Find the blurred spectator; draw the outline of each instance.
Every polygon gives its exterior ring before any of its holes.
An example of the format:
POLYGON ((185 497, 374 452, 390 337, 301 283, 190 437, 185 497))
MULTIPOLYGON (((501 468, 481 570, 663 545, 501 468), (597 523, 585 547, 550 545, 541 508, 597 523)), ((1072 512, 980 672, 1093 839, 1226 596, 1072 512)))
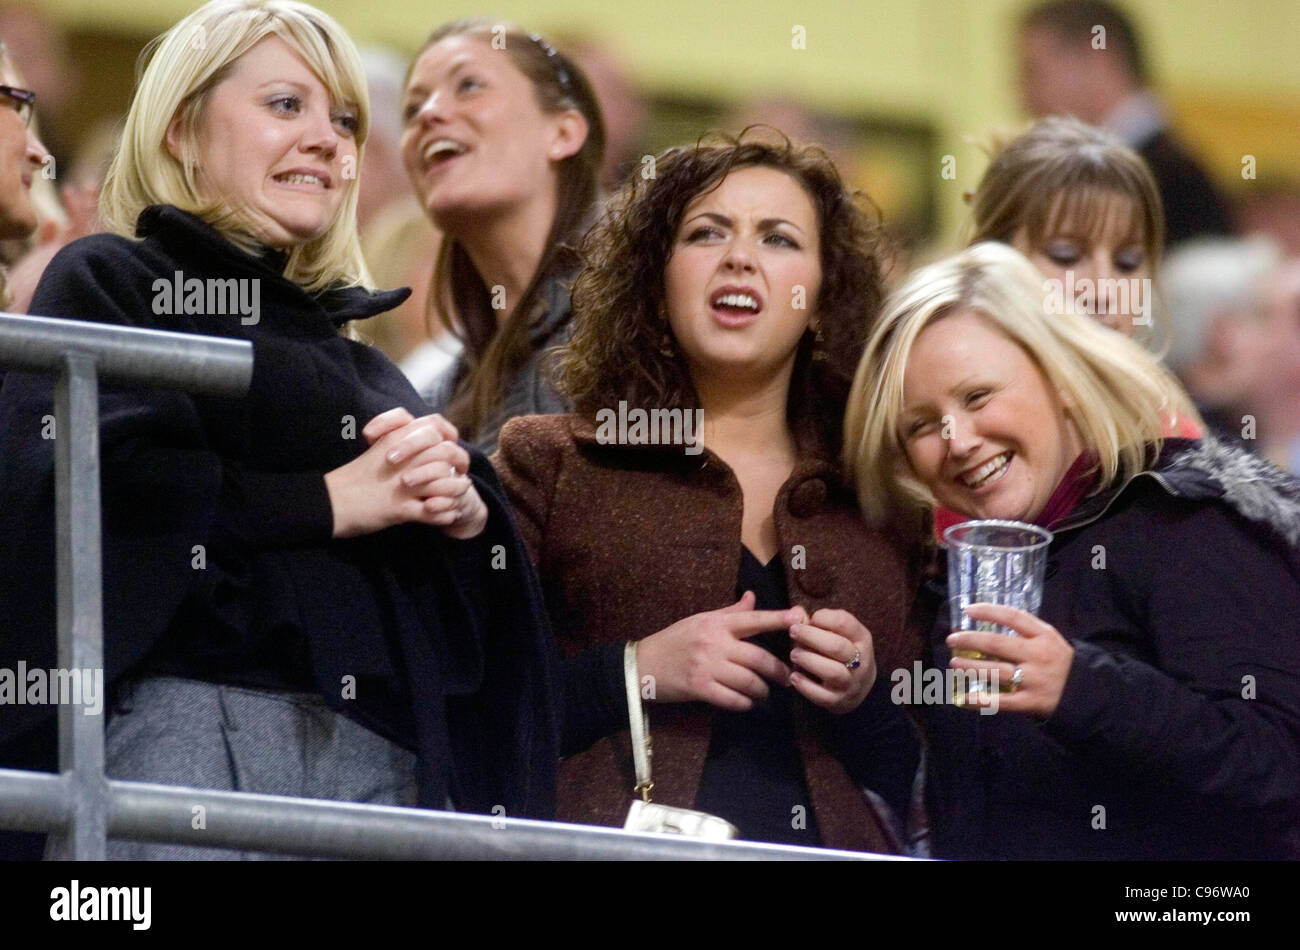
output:
POLYGON ((411 194, 400 150, 402 130, 401 103, 408 63, 405 58, 384 47, 371 46, 360 50, 370 98, 371 127, 365 146, 364 167, 359 179, 358 224, 363 236, 376 218, 387 208, 397 202, 408 203, 419 210, 411 194))
POLYGON ((1263 342, 1252 394, 1247 408, 1258 420, 1259 453, 1292 473, 1300 474, 1300 259, 1291 259, 1282 265, 1266 286, 1261 327, 1263 342))
POLYGON ((556 43, 585 74, 593 89, 605 124, 606 138, 605 156, 601 172, 603 188, 611 190, 639 163, 643 151, 647 112, 643 98, 628 74, 624 64, 613 48, 607 43, 592 37, 561 37, 556 43))
POLYGON ((120 117, 108 117, 93 126, 82 138, 65 174, 56 178, 37 180, 32 190, 40 221, 33 243, 12 254, 14 262, 10 272, 11 310, 17 313, 27 313, 37 285, 51 259, 67 244, 81 237, 106 230, 98 215, 99 194, 110 162, 115 150, 120 117))
POLYGON ((847 176, 854 163, 851 138, 843 128, 796 101, 777 96, 755 98, 739 104, 724 120, 723 128, 734 135, 750 125, 766 125, 776 129, 797 143, 816 145, 830 155, 841 175, 847 176))
POLYGON ((371 128, 359 181, 358 221, 364 255, 378 288, 412 287, 412 294, 403 304, 367 322, 363 335, 401 367, 418 391, 427 390, 440 373, 450 365, 460 347, 433 306, 429 290, 439 246, 439 234, 411 192, 401 153, 402 124, 401 109, 408 64, 405 58, 384 47, 367 47, 361 51, 371 102, 371 128))
MULTIPOLYGON (((1191 394, 1209 429, 1221 439, 1241 442, 1245 431, 1243 417, 1258 370, 1264 338, 1261 325, 1265 285, 1283 258, 1277 245, 1265 237, 1246 239, 1204 239, 1184 244, 1170 254, 1162 271, 1165 303, 1171 324, 1171 344, 1167 360, 1191 394)), ((1254 448, 1254 442, 1245 441, 1247 448, 1254 448)))
POLYGON ((63 30, 35 4, 3 2, 0 6, 0 30, 14 67, 25 76, 30 88, 39 93, 36 111, 42 126, 41 135, 50 152, 62 162, 71 150, 70 134, 63 121, 67 105, 76 93, 78 85, 78 70, 69 54, 63 30))
POLYGON ((1132 23, 1122 11, 1102 0, 1052 0, 1031 9, 1020 21, 1021 90, 1024 107, 1036 117, 1071 114, 1120 138, 1146 160, 1158 184, 1166 218, 1165 247, 1200 234, 1228 234, 1232 232, 1228 203, 1184 146, 1171 134, 1163 106, 1151 87, 1144 55, 1132 23))
POLYGON ((1238 209, 1238 218, 1242 234, 1263 234, 1277 242, 1287 257, 1300 256, 1300 182, 1293 180, 1281 180, 1265 183, 1255 183, 1241 198, 1238 209))

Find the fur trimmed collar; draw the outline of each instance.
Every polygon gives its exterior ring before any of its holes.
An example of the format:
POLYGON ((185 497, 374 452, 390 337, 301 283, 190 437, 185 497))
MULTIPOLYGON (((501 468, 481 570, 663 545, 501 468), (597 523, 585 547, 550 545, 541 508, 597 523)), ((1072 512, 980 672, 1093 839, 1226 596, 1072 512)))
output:
POLYGON ((1295 547, 1300 547, 1300 480, 1279 470, 1267 461, 1239 447, 1207 437, 1200 440, 1171 440, 1151 474, 1174 495, 1193 498, 1220 498, 1247 520, 1269 526, 1295 547))
POLYGON ((1171 495, 1196 501, 1217 500, 1226 504, 1246 520, 1270 528, 1300 554, 1300 481, 1238 446, 1207 437, 1197 440, 1174 438, 1167 439, 1155 464, 1119 485, 1086 499, 1063 523, 1053 529, 1057 532, 1072 530, 1096 520, 1138 479, 1151 478, 1171 495))

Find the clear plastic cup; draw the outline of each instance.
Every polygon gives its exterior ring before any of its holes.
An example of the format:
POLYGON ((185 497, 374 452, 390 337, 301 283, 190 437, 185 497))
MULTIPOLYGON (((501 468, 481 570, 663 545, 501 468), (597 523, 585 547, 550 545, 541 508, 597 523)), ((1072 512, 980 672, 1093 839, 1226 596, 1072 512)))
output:
MULTIPOLYGON (((1016 636, 1014 631, 1000 624, 971 618, 963 612, 970 604, 985 603, 1011 606, 1036 615, 1041 605, 1048 548, 1054 536, 1046 529, 1022 522, 995 520, 976 520, 955 525, 943 531, 948 547, 948 588, 951 629, 984 631, 1016 636)), ((986 655, 977 651, 954 650, 953 655, 986 660, 986 655)))

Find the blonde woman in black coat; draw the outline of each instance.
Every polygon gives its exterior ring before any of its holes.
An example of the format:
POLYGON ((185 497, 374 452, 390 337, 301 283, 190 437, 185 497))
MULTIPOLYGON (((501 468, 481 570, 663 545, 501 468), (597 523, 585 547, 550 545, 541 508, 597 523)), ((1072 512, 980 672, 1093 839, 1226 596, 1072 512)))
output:
MULTIPOLYGON (((152 46, 104 191, 103 214, 115 232, 75 241, 53 259, 36 293, 35 308, 44 315, 251 340, 255 363, 249 393, 240 400, 105 386, 101 402, 104 529, 105 680, 112 686, 106 731, 106 769, 113 778, 353 801, 548 817, 558 745, 551 721, 546 630, 538 590, 491 467, 423 404, 397 368, 376 350, 351 339, 344 327, 400 303, 407 291, 372 291, 355 232, 356 185, 368 119, 364 80, 355 46, 332 19, 293 0, 223 0, 203 6, 152 46)), ((0 534, 0 591, 16 632, 0 641, 0 666, 53 666, 52 444, 38 437, 51 392, 50 379, 10 373, 0 394, 0 534)), ((229 853, 121 842, 109 846, 114 857, 219 857, 229 853)), ((0 720, 0 743, 41 727, 41 710, 26 707, 0 720)))
MULTIPOLYGON (((1004 624, 1020 635, 951 631, 942 564, 921 604, 931 666, 995 675, 1008 692, 970 694, 988 716, 947 704, 920 708, 929 738, 927 798, 936 856, 973 858, 1226 859, 1300 857, 1300 498, 1300 484, 1243 452, 1216 444, 1161 436, 1172 412, 1195 418, 1184 392, 1144 350, 1079 314, 1046 314, 1042 280, 1025 257, 1006 246, 987 242, 918 272, 888 300, 859 367, 845 423, 845 454, 869 522, 910 527, 919 546, 929 543, 925 514, 938 504, 969 517, 1033 522, 1054 532, 1039 616, 1004 606, 972 605, 970 617, 1004 624), (984 653, 984 660, 955 656, 956 650, 984 653)), ((896 702, 915 696, 898 677, 896 702)))

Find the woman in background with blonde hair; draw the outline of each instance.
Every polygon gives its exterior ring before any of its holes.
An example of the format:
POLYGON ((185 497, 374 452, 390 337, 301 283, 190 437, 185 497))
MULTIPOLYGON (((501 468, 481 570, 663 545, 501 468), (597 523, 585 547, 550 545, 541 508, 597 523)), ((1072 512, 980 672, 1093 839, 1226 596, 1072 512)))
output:
POLYGON ((944 704, 922 708, 928 736, 927 799, 936 856, 970 858, 1229 859, 1300 856, 1300 642, 1292 633, 1300 608, 1300 484, 1249 455, 1214 442, 1163 437, 1170 412, 1196 418, 1184 392, 1144 349, 1076 313, 1048 314, 1038 273, 1018 251, 990 241, 918 271, 887 301, 858 368, 845 420, 845 458, 869 523, 908 531, 919 547, 932 547, 926 514, 939 504, 967 517, 1032 522, 1053 532, 1040 615, 1003 606, 971 605, 971 618, 1005 625, 1019 635, 951 631, 942 562, 919 602, 931 665, 973 672, 1011 689, 966 697, 990 716, 944 704))
MULTIPOLYGON (((340 331, 346 324, 390 309, 407 291, 372 291, 355 232, 356 182, 369 123, 367 97, 357 50, 331 17, 294 0, 219 0, 198 9, 151 45, 103 194, 102 214, 114 232, 77 240, 53 258, 33 304, 45 315, 251 340, 255 362, 249 392, 239 400, 105 385, 101 403, 104 529, 104 657, 113 698, 106 730, 106 770, 114 778, 307 797, 544 816, 550 812, 557 744, 550 718, 549 647, 536 584, 489 463, 458 444, 455 428, 425 407, 393 363, 340 331), (496 550, 507 552, 507 570, 488 569, 496 550)), ((0 526, 6 539, 0 581, 13 635, 0 642, 0 665, 53 666, 52 442, 39 439, 52 388, 48 378, 10 373, 0 394, 0 526)), ((194 846, 111 843, 114 857, 232 857, 194 846)), ((28 708, 0 720, 0 742, 37 729, 49 719, 28 708)))
POLYGON ((993 240, 1013 246, 1031 260, 1046 279, 1061 281, 1061 306, 1084 312, 1127 336, 1152 337, 1154 305, 1152 286, 1163 250, 1164 216, 1156 183, 1141 156, 1107 134, 1074 118, 1049 117, 997 148, 970 201, 972 209, 969 244, 993 240))

